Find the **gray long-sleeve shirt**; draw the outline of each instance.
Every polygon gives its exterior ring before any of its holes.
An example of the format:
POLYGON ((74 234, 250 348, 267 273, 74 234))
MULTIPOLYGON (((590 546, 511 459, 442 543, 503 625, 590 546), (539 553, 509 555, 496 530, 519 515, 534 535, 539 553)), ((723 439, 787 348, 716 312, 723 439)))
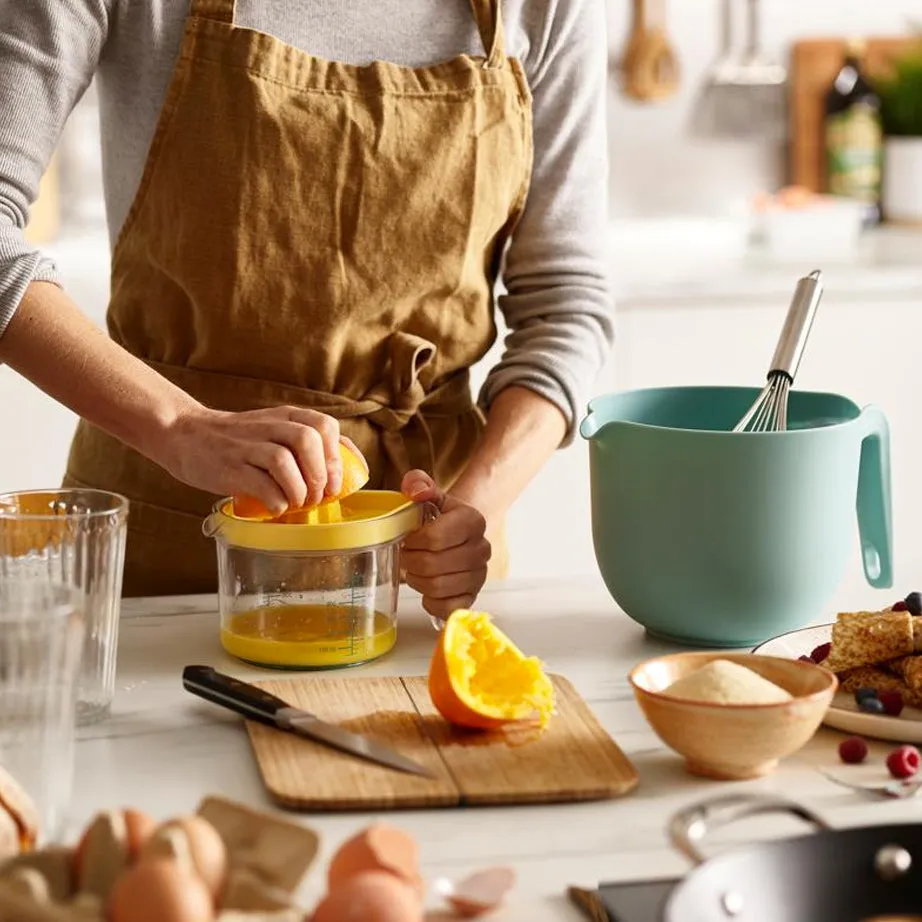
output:
MULTIPOLYGON (((605 246, 607 225, 606 20, 604 0, 504 0, 508 53, 522 59, 534 97, 535 164, 528 204, 507 254, 500 305, 509 333, 502 358, 487 377, 480 400, 486 408, 497 393, 512 383, 528 386, 560 406, 571 423, 567 441, 609 351, 613 333, 605 246)), ((0 0, 0 336, 32 280, 58 281, 54 265, 26 242, 22 233, 40 181, 71 111, 96 75, 100 106, 105 196, 110 239, 115 241, 137 190, 155 126, 178 52, 190 0, 0 0)), ((267 32, 316 56, 358 64, 381 60, 422 67, 464 53, 483 54, 481 41, 467 0, 237 0, 236 24, 267 32)))

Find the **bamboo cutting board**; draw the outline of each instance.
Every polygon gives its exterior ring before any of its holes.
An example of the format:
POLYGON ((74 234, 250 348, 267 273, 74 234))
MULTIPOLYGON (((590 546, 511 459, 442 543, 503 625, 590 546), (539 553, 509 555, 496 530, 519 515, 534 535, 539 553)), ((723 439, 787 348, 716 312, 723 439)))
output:
POLYGON ((558 712, 542 735, 533 729, 486 734, 459 730, 448 725, 431 706, 425 677, 321 678, 264 681, 256 684, 293 705, 352 731, 371 736, 430 769, 435 777, 423 778, 388 769, 253 721, 246 724, 263 782, 276 804, 292 809, 317 811, 398 809, 471 805, 552 803, 613 798, 631 791, 639 780, 635 769, 567 680, 554 675, 558 712))
MULTIPOLYGON (((791 182, 817 192, 826 192, 826 174, 823 138, 823 124, 826 94, 843 63, 847 42, 843 39, 814 39, 795 42, 793 46, 790 81, 790 107, 791 129, 790 162, 791 182)), ((887 72, 894 57, 908 50, 914 39, 901 37, 881 37, 868 39, 863 65, 866 75, 872 78, 887 72)))

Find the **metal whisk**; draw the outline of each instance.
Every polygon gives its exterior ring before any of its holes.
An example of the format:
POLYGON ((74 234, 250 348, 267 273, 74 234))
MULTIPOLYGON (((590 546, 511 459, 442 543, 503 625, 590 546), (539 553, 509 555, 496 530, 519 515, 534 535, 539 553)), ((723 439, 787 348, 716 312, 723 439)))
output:
POLYGON ((783 431, 787 429, 787 415, 789 391, 797 372, 823 291, 820 271, 816 270, 798 281, 771 363, 766 385, 753 405, 734 428, 733 432, 760 432, 783 431))

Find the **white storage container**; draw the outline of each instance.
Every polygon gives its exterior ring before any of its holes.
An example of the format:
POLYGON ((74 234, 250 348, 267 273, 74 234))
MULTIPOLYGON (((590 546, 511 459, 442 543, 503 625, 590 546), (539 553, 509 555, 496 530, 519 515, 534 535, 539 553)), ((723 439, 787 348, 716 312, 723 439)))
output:
POLYGON ((771 207, 756 215, 756 227, 758 236, 771 256, 782 259, 819 257, 834 258, 849 256, 856 250, 863 230, 866 208, 860 201, 832 196, 818 195, 799 207, 771 207))

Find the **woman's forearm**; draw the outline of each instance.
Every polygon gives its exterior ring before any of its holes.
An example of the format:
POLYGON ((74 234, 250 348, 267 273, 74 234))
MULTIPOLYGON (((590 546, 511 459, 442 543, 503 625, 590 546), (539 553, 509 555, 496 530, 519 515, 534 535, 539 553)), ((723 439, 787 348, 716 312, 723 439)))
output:
POLYGON ((528 388, 511 385, 499 393, 490 406, 485 432, 476 452, 450 493, 479 509, 487 520, 489 528, 496 526, 513 503, 561 444, 567 429, 565 417, 555 405, 528 388))
POLYGON ((52 284, 37 282, 31 285, 0 340, 0 360, 31 381, 46 393, 91 423, 156 461, 165 431, 182 415, 198 406, 191 397, 114 342, 82 313, 63 290, 52 284))

